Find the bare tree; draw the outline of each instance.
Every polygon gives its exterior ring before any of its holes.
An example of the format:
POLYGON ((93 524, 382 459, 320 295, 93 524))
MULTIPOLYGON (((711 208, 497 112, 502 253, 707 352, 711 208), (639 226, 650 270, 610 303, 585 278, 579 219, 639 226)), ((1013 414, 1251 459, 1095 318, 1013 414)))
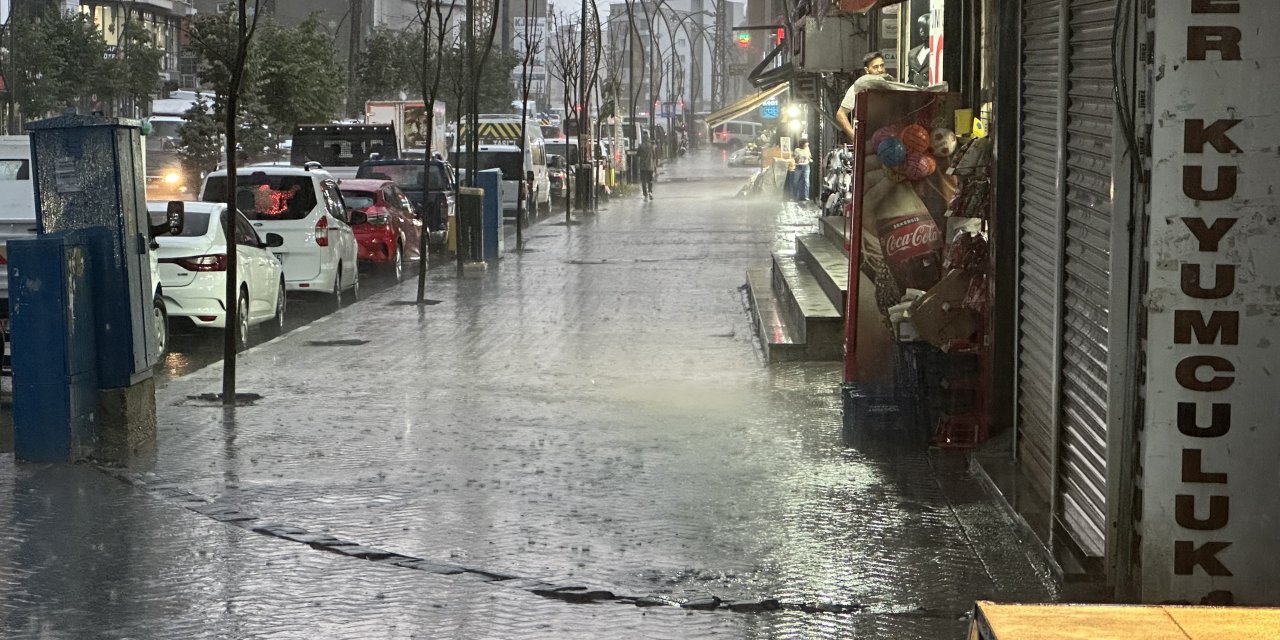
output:
MULTIPOLYGON (((238 349, 242 347, 242 314, 246 313, 248 301, 240 293, 238 287, 238 252, 235 233, 237 184, 237 148, 239 108, 253 36, 258 26, 261 0, 236 0, 227 17, 235 23, 226 33, 230 41, 215 42, 211 40, 202 43, 214 62, 222 66, 227 78, 224 117, 225 159, 227 170, 225 198, 226 215, 223 221, 227 248, 226 282, 224 304, 225 314, 222 401, 225 406, 234 406, 236 399, 236 357, 238 349)), ((193 32, 192 38, 203 38, 204 34, 193 32)), ((218 36, 216 31, 208 35, 218 36)))
MULTIPOLYGON (((574 103, 573 96, 579 83, 580 59, 581 49, 579 39, 581 29, 575 29, 574 24, 566 14, 549 8, 548 15, 548 74, 561 83, 565 111, 564 118, 568 119, 571 107, 574 103)), ((566 224, 571 220, 572 194, 566 189, 565 196, 565 206, 566 224)), ((565 157, 575 174, 581 157, 581 149, 578 158, 565 157)), ((566 176, 566 187, 569 181, 566 176)), ((579 116, 577 122, 582 123, 579 116)))
MULTIPOLYGON (((541 36, 534 27, 533 2, 525 2, 524 22, 521 36, 523 48, 521 59, 521 77, 520 81, 521 99, 520 139, 518 145, 522 159, 526 150, 526 131, 528 124, 528 102, 532 79, 531 68, 542 49, 540 37, 535 39, 535 35, 541 36)), ((523 250, 523 233, 525 210, 525 198, 520 196, 517 200, 516 221, 516 248, 523 250)), ((534 195, 534 186, 528 176, 521 176, 521 184, 526 184, 526 190, 530 195, 534 195)), ((532 199, 532 205, 536 212, 537 204, 535 195, 532 199)))
MULTIPOLYGON (((447 13, 441 6, 448 0, 418 0, 416 20, 422 25, 422 46, 415 74, 423 100, 426 122, 423 180, 424 199, 428 197, 432 162, 431 152, 434 142, 435 114, 434 106, 440 91, 442 76, 443 56, 455 5, 450 1, 447 13)), ((424 226, 424 231, 420 234, 417 304, 424 304, 429 249, 428 244, 429 231, 424 226)), ((447 223, 442 216, 442 222, 447 223)))

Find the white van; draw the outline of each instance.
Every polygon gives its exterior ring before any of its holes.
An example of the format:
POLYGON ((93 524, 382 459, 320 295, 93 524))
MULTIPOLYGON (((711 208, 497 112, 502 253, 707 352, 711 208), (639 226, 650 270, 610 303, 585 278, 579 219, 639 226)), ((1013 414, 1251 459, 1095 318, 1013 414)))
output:
MULTIPOLYGON (((517 144, 520 130, 520 119, 492 119, 479 122, 480 144, 477 155, 477 170, 498 169, 502 172, 504 185, 502 199, 504 211, 514 217, 520 197, 525 199, 525 209, 529 211, 550 209, 551 190, 544 139, 535 120, 529 120, 525 132, 525 146, 523 157, 517 144)), ((455 148, 450 160, 451 164, 460 171, 468 170, 470 158, 465 146, 467 132, 465 127, 457 139, 462 148, 455 148)))
MULTIPOLYGON (((344 292, 356 299, 359 291, 358 246, 351 225, 362 223, 365 214, 357 212, 348 213, 334 177, 316 163, 308 163, 307 167, 242 167, 237 169, 236 207, 252 224, 259 234, 276 233, 284 239, 284 245, 271 249, 282 264, 287 290, 330 295, 333 308, 342 307, 344 292)), ((206 177, 201 193, 201 201, 214 203, 226 201, 227 177, 225 170, 218 170, 206 177)))
POLYGON ((710 138, 712 145, 733 150, 740 148, 751 142, 755 141, 759 136, 763 127, 760 123, 745 121, 728 121, 711 129, 710 138))

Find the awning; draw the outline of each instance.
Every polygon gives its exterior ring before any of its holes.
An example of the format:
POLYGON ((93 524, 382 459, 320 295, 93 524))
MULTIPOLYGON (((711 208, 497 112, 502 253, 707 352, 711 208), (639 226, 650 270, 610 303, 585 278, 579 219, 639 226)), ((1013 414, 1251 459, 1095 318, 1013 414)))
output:
POLYGON ((841 11, 849 13, 865 13, 874 8, 879 8, 904 2, 904 0, 838 0, 838 7, 841 11))
POLYGON ((789 83, 784 83, 763 91, 759 92, 741 99, 709 115, 705 119, 707 126, 713 128, 723 123, 736 118, 760 106, 766 101, 779 95, 789 87, 789 83))

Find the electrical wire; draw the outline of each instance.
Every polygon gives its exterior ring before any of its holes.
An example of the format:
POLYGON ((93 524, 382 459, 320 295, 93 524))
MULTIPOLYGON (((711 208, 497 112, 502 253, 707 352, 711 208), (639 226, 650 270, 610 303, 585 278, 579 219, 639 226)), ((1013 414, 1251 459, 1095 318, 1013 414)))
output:
POLYGON ((1128 66, 1124 61, 1125 52, 1129 45, 1128 37, 1130 20, 1133 16, 1133 0, 1118 0, 1112 30, 1112 61, 1113 98, 1126 146, 1126 152, 1135 172, 1140 172, 1140 151, 1135 130, 1136 124, 1136 116, 1129 101, 1131 95, 1128 74, 1128 66))

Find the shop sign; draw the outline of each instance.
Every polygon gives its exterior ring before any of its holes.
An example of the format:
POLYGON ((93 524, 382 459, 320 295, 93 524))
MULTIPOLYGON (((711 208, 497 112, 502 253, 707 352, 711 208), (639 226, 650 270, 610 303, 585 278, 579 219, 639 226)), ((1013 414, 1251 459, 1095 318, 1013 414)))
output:
POLYGON ((764 119, 776 119, 780 117, 780 102, 775 98, 771 98, 763 103, 760 108, 760 117, 764 119))
POLYGON ((1146 333, 1145 416, 1141 436, 1141 598, 1149 602, 1228 602, 1257 605, 1280 605, 1280 308, 1280 198, 1273 186, 1280 164, 1275 145, 1280 136, 1280 118, 1275 92, 1259 81, 1280 77, 1280 14, 1273 0, 1155 0, 1153 77, 1146 333))

